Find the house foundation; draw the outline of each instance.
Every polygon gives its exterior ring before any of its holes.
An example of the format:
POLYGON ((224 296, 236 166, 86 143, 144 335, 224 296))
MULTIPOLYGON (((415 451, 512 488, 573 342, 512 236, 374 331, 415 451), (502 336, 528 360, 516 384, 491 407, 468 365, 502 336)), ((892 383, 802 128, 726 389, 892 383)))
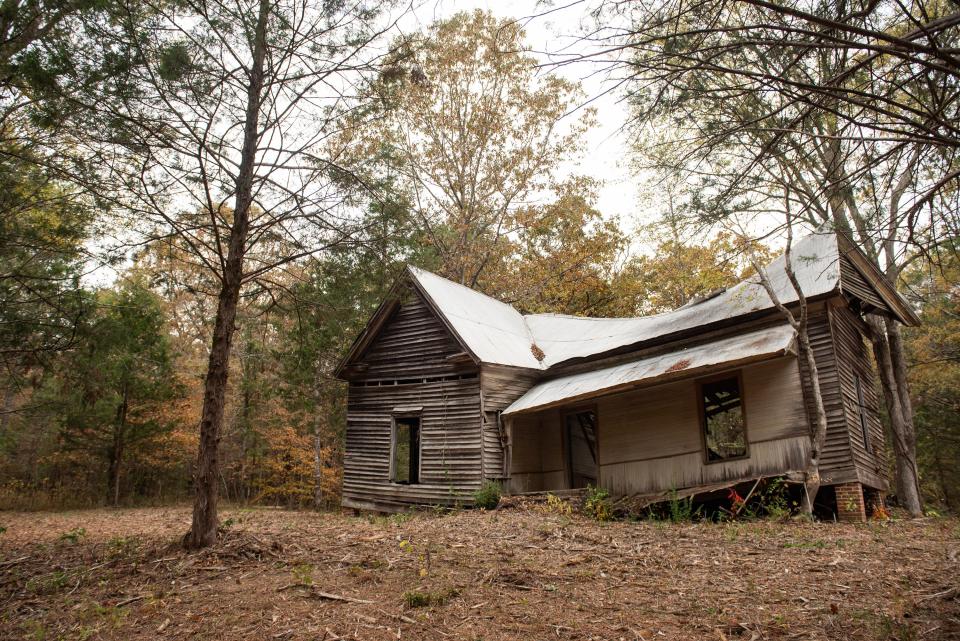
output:
POLYGON ((837 519, 842 522, 866 522, 866 505, 863 486, 858 482, 853 482, 834 486, 836 496, 837 514, 837 519))

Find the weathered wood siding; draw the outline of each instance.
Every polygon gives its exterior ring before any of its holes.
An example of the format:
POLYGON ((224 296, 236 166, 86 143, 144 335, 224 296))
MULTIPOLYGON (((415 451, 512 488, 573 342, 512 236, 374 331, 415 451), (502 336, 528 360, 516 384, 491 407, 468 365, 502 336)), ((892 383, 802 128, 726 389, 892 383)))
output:
POLYGON ((840 260, 841 290, 856 297, 863 301, 873 308, 890 313, 890 308, 878 294, 874 288, 862 275, 853 264, 850 259, 844 256, 840 260))
POLYGON ((538 372, 484 364, 482 368, 481 375, 482 410, 483 410, 482 443, 483 479, 501 481, 509 476, 507 456, 504 446, 507 435, 506 425, 498 420, 499 414, 532 387, 539 376, 538 372))
POLYGON ((876 489, 886 490, 888 486, 887 471, 887 451, 884 432, 879 416, 880 401, 877 386, 877 378, 867 340, 860 328, 862 321, 845 306, 830 307, 831 322, 839 364, 839 378, 843 401, 850 449, 860 482, 876 489), (860 421, 859 406, 855 377, 860 378, 865 408, 869 444, 865 441, 860 421))
POLYGON ((513 493, 535 492, 549 490, 567 489, 569 485, 569 476, 566 469, 564 453, 562 421, 562 414, 556 410, 547 410, 543 412, 527 415, 522 415, 512 418, 510 423, 511 445, 511 472, 507 490, 513 493))
MULTIPOLYGON (((820 472, 823 485, 845 483, 858 480, 851 453, 849 431, 839 376, 839 366, 835 340, 827 310, 824 305, 812 312, 809 320, 808 331, 817 366, 821 393, 827 418, 827 432, 825 445, 820 461, 820 472)), ((811 422, 815 414, 810 380, 804 359, 800 359, 800 368, 803 378, 803 387, 811 422)))
POLYGON ((475 366, 451 363, 447 357, 462 353, 462 348, 416 292, 410 292, 359 360, 367 368, 362 377, 352 379, 349 384, 343 491, 344 506, 377 509, 390 509, 413 503, 451 504, 458 501, 469 502, 471 492, 479 486, 481 479, 481 414, 479 370, 475 366), (408 411, 420 407, 421 432, 420 483, 411 485, 393 484, 390 478, 392 417, 396 411, 408 411))
POLYGON ((598 433, 600 460, 600 484, 615 494, 647 493, 752 478, 757 476, 804 469, 808 448, 806 413, 800 389, 799 369, 795 357, 786 357, 742 369, 743 384, 742 395, 746 421, 749 458, 736 461, 705 463, 695 380, 687 380, 603 398, 598 400, 598 433))

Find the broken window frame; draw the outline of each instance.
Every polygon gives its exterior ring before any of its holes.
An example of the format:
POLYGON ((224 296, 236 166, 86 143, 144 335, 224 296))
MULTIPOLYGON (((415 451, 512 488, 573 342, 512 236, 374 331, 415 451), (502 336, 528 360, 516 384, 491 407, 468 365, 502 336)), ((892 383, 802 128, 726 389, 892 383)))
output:
POLYGON ((736 370, 698 379, 695 386, 696 392, 696 398, 699 420, 699 427, 703 456, 703 460, 705 465, 720 464, 743 460, 750 458, 750 444, 745 395, 743 381, 742 370, 736 370), (707 440, 708 430, 706 411, 706 405, 703 390, 703 386, 731 379, 736 380, 739 394, 739 405, 741 412, 744 451, 742 455, 720 458, 711 458, 707 440))
POLYGON ((421 481, 422 449, 423 436, 422 431, 422 416, 418 413, 404 413, 391 416, 390 482, 397 485, 419 485, 421 481), (397 462, 399 428, 401 424, 407 424, 415 420, 416 430, 416 444, 414 448, 413 430, 410 431, 410 440, 408 452, 407 471, 408 480, 397 480, 398 469, 397 462))

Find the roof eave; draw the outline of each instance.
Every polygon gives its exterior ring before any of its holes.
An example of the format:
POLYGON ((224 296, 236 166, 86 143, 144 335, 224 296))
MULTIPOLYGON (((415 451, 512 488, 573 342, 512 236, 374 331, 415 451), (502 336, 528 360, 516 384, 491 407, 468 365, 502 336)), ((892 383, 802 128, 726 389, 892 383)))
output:
POLYGON ((921 320, 909 304, 897 290, 894 285, 864 253, 861 249, 844 234, 838 233, 841 245, 840 250, 843 255, 850 259, 854 266, 870 284, 889 307, 897 319, 906 326, 917 326, 921 324, 921 320))
POLYGON ((711 373, 736 369, 749 365, 789 355, 796 355, 796 346, 792 343, 789 347, 772 352, 758 355, 752 355, 718 364, 714 364, 662 374, 658 376, 637 381, 628 382, 602 389, 568 397, 540 405, 513 411, 508 407, 502 414, 511 417, 543 411, 554 408, 577 403, 610 395, 698 377, 711 373))

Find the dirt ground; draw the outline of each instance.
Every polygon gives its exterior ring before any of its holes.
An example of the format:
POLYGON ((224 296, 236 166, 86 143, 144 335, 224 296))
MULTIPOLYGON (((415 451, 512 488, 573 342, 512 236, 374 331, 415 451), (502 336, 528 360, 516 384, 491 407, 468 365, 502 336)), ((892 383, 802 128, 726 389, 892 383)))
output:
POLYGON ((763 639, 960 639, 960 520, 940 519, 855 525, 753 522, 718 524, 600 523, 531 506, 484 512, 392 517, 367 517, 262 509, 225 509, 223 539, 213 550, 186 554, 176 543, 189 524, 188 508, 98 510, 55 513, 0 513, 0 639, 388 639, 625 639, 696 639, 757 641, 763 639))

